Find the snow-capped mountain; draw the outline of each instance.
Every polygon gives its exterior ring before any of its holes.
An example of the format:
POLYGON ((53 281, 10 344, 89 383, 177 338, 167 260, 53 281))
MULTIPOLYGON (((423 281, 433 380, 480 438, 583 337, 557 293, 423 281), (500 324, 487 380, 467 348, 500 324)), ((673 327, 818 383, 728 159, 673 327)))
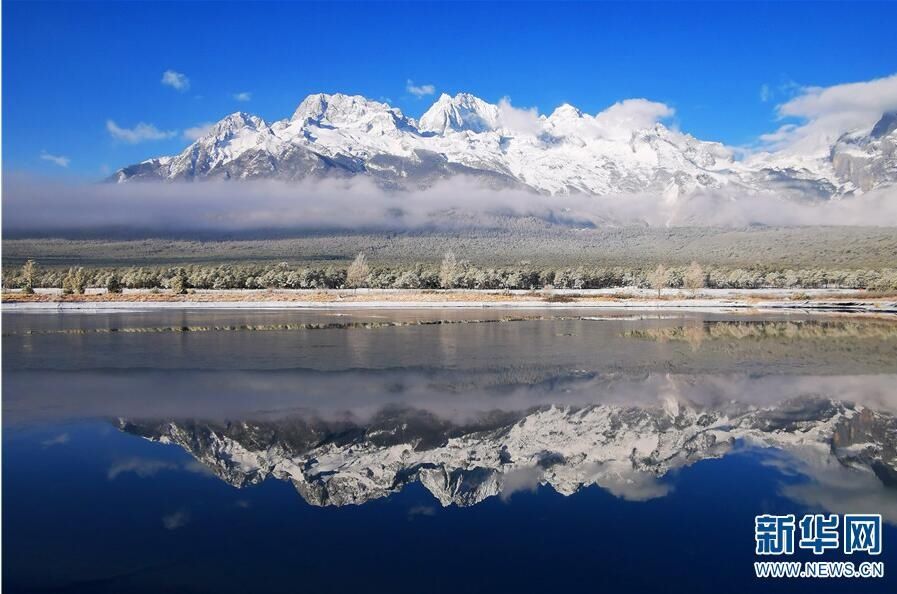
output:
POLYGON ((699 140, 656 121, 625 117, 627 104, 661 105, 641 100, 628 100, 592 117, 565 103, 547 116, 513 108, 504 101, 496 106, 464 92, 453 97, 444 94, 416 121, 389 105, 359 96, 316 94, 304 99, 290 118, 271 123, 246 113, 230 114, 178 155, 151 159, 119 170, 110 178, 118 183, 139 180, 261 179, 298 180, 307 178, 369 176, 387 188, 420 188, 460 174, 476 178, 491 186, 525 188, 548 194, 581 193, 599 195, 653 193, 669 199, 698 190, 727 188, 743 193, 772 192, 800 198, 822 199, 858 193, 897 182, 897 116, 888 113, 871 129, 853 131, 841 137, 823 154, 763 153, 739 160, 733 150, 721 144, 699 140))
POLYGON ((877 188, 897 184, 897 112, 887 112, 871 127, 853 130, 829 141, 820 142, 816 138, 773 153, 759 153, 747 159, 744 164, 749 170, 754 172, 756 184, 793 190, 798 196, 823 199, 835 196, 861 194, 877 188))
POLYGON ((448 132, 458 132, 467 130, 476 133, 482 133, 500 128, 500 112, 497 106, 488 103, 470 94, 460 93, 453 98, 446 94, 442 94, 439 98, 421 118, 418 125, 419 130, 432 132, 444 135, 448 132))
POLYGON ((880 119, 868 134, 858 133, 847 134, 840 138, 832 149, 831 160, 834 176, 840 180, 847 180, 853 187, 866 192, 883 183, 897 183, 897 112, 888 112, 880 119))
POLYGON ((674 469, 727 454, 737 440, 785 451, 816 468, 850 468, 858 475, 873 476, 887 486, 897 478, 897 421, 893 416, 850 403, 821 398, 799 398, 761 409, 732 402, 710 407, 672 399, 652 407, 606 405, 538 407, 529 411, 498 413, 472 424, 457 424, 420 409, 386 409, 364 424, 300 417, 268 422, 205 423, 200 421, 119 421, 120 429, 156 441, 180 445, 223 480, 238 487, 259 483, 269 477, 290 481, 306 501, 319 506, 359 504, 394 493, 415 482, 421 482, 442 505, 470 506, 494 495, 543 484, 566 496, 594 483, 626 499, 641 500, 665 495, 667 488, 659 479, 674 469))

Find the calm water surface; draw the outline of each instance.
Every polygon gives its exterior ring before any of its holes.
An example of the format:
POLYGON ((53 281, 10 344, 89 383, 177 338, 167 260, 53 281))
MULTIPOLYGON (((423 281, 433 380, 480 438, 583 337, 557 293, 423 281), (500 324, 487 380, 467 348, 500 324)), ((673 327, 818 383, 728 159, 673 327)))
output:
MULTIPOLYGON (((229 311, 3 314, 3 589, 9 592, 372 592, 719 591, 895 592, 897 584, 897 322, 833 317, 642 312, 590 313, 571 311, 395 311, 323 312, 229 311), (756 514, 880 513, 883 517, 884 580, 761 580, 753 577, 756 514)), ((821 560, 844 559, 829 552, 821 560)))

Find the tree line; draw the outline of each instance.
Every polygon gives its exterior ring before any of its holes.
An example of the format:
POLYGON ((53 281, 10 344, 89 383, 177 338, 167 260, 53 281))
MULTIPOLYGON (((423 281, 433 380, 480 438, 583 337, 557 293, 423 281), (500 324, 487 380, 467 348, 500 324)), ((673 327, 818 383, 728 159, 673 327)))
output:
POLYGON ((799 269, 706 267, 695 261, 688 266, 667 266, 661 263, 644 266, 589 267, 548 267, 533 265, 525 260, 514 266, 478 267, 448 251, 440 264, 428 263, 377 265, 361 252, 349 265, 293 266, 286 263, 237 263, 212 265, 116 267, 72 267, 67 269, 41 266, 29 259, 20 269, 3 268, 3 288, 20 288, 27 293, 37 288, 61 288, 64 293, 82 294, 87 288, 104 288, 114 293, 125 289, 165 289, 183 293, 190 289, 354 289, 363 287, 381 289, 476 289, 541 290, 549 288, 590 289, 626 287, 649 288, 713 288, 736 289, 789 288, 840 288, 897 291, 897 268, 846 270, 814 268, 799 269))

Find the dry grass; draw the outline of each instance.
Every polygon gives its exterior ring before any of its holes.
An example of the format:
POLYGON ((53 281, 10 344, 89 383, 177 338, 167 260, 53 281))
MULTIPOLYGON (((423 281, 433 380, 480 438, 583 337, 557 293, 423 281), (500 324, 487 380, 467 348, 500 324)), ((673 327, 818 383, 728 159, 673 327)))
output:
MULTIPOLYGON (((62 295, 58 293, 38 293, 29 295, 18 292, 2 292, 3 303, 44 302, 48 303, 97 302, 153 303, 158 302, 304 302, 318 303, 341 302, 356 303, 377 302, 483 302, 487 303, 506 302, 578 303, 612 302, 636 300, 655 302, 690 300, 696 298, 690 294, 654 296, 640 296, 629 292, 595 295, 579 293, 562 293, 546 295, 538 292, 516 293, 468 290, 437 291, 432 290, 380 291, 324 290, 320 291, 268 290, 191 290, 187 295, 178 295, 168 291, 140 290, 116 294, 102 293, 91 293, 84 295, 62 295)), ((846 302, 851 301, 871 302, 895 298, 895 293, 876 293, 866 292, 831 294, 794 294, 787 297, 759 291, 755 293, 742 293, 718 299, 751 303, 788 299, 796 300, 846 302)))
POLYGON ((129 292, 121 294, 88 294, 76 295, 3 293, 2 301, 6 303, 41 302, 57 303, 62 302, 261 302, 356 302, 361 303, 378 301, 401 302, 472 302, 537 301, 541 298, 533 295, 517 295, 471 291, 467 292, 456 292, 419 291, 372 293, 355 293, 351 290, 309 291, 267 291, 221 290, 219 291, 198 291, 180 295, 165 291, 155 293, 147 292, 129 292))
POLYGON ((76 295, 40 294, 3 293, 2 298, 3 303, 42 302, 54 303, 103 302, 131 302, 135 303, 174 302, 250 302, 273 301, 301 301, 324 302, 339 300, 337 296, 323 292, 309 293, 294 295, 279 293, 236 291, 223 291, 195 293, 181 295, 163 291, 158 293, 146 292, 131 292, 123 294, 98 294, 76 295))

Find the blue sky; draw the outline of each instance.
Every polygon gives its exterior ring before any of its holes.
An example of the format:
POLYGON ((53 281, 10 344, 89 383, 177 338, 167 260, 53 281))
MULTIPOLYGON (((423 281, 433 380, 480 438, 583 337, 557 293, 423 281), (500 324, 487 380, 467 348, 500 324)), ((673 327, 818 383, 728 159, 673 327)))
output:
POLYGON ((96 179, 119 167, 150 157, 178 152, 188 144, 183 131, 241 109, 274 121, 289 115, 304 96, 314 92, 346 92, 389 101, 409 115, 418 117, 441 92, 467 91, 494 102, 507 95, 517 107, 537 107, 542 114, 567 101, 592 114, 626 98, 641 97, 666 103, 677 110, 673 122, 696 137, 745 146, 782 125, 775 108, 808 86, 826 86, 878 78, 897 73, 892 23, 897 22, 897 3, 676 3, 395 3, 184 3, 180 2, 56 3, 3 1, 3 170, 96 179), (153 125, 162 138, 131 143, 109 132, 108 120, 127 131, 142 123, 153 125), (408 80, 434 87, 435 95, 418 97, 407 90, 408 80))

